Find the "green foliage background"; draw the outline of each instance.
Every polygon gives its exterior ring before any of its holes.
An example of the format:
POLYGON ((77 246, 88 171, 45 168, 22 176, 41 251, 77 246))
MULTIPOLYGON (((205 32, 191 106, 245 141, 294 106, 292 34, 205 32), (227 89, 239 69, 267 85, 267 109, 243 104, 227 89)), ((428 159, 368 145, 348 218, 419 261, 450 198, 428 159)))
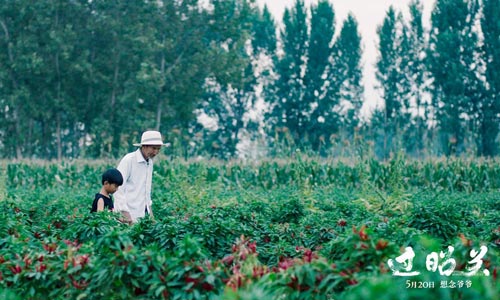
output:
POLYGON ((442 156, 478 156, 492 157, 498 154, 500 104, 498 36, 500 8, 496 0, 437 0, 432 10, 429 26, 424 26, 422 2, 417 0, 410 1, 408 16, 391 6, 377 28, 376 93, 383 103, 367 113, 362 113, 362 105, 376 101, 364 93, 363 41, 356 17, 351 14, 341 21, 336 16, 334 1, 320 0, 310 4, 297 0, 284 11, 282 20, 275 20, 266 6, 262 7, 254 0, 113 1, 7 0, 0 8, 0 157, 21 159, 104 158, 117 157, 127 152, 145 129, 159 129, 171 144, 175 154, 185 158, 201 156, 222 159, 241 157, 286 156, 297 149, 326 157, 339 154, 371 156, 387 160, 401 151, 415 158, 442 156))

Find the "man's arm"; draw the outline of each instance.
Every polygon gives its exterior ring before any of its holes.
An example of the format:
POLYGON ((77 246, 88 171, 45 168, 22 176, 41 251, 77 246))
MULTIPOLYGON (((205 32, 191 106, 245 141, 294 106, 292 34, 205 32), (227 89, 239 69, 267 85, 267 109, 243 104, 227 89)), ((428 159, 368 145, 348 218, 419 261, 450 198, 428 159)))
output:
POLYGON ((129 178, 130 174, 130 160, 128 156, 123 157, 119 164, 117 168, 122 175, 123 179, 123 185, 119 187, 117 191, 113 194, 115 202, 114 205, 116 211, 123 212, 127 212, 130 219, 128 204, 126 202, 126 198, 125 193, 126 195, 127 182, 129 178))

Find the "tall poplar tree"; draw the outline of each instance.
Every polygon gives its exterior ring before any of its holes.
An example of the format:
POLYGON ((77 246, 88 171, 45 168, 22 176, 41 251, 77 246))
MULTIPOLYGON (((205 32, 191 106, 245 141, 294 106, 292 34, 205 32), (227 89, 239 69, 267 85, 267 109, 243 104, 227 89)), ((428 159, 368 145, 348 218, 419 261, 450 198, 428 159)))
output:
POLYGON ((272 102, 270 116, 273 120, 272 131, 281 130, 289 133, 294 141, 295 145, 300 145, 305 136, 307 129, 310 109, 309 104, 304 99, 304 83, 303 79, 306 60, 308 41, 308 31, 306 19, 306 9, 302 0, 296 0, 294 6, 290 9, 286 9, 283 16, 283 28, 280 33, 280 38, 283 52, 276 63, 276 72, 278 77, 273 88, 275 96, 272 102))
POLYGON ((482 52, 486 66, 486 70, 485 74, 487 83, 487 88, 485 92, 480 122, 478 136, 478 155, 491 156, 498 154, 498 145, 497 138, 499 133, 500 115, 500 21, 500 1, 496 0, 483 0, 483 11, 481 21, 481 27, 484 38, 483 52, 482 52))
POLYGON ((252 45, 255 52, 260 52, 262 51, 269 55, 274 53, 276 49, 276 26, 275 21, 267 5, 264 5, 263 9, 258 11, 251 20, 252 32, 252 45))
POLYGON ((144 100, 140 107, 140 111, 143 118, 143 124, 157 130, 164 131, 168 128, 174 128, 185 133, 194 117, 193 113, 203 92, 202 86, 211 69, 210 64, 216 54, 211 50, 214 46, 209 43, 214 38, 210 32, 210 27, 205 24, 211 23, 209 12, 204 9, 199 9, 197 0, 187 1, 162 1, 154 7, 152 24, 147 29, 145 37, 149 42, 142 50, 147 52, 145 58, 141 63, 141 68, 137 77, 137 97, 144 100))
POLYGON ((22 158, 24 152, 36 138, 32 136, 33 128, 33 122, 31 116, 33 112, 30 101, 32 95, 29 86, 35 63, 38 59, 36 52, 37 45, 32 38, 34 25, 31 21, 34 17, 36 10, 23 1, 8 1, 0 5, 0 110, 2 117, 0 124, 0 134, 4 157, 22 158))
POLYGON ((382 119, 383 137, 381 154, 383 158, 388 158, 390 154, 399 150, 400 137, 409 120, 408 108, 408 83, 404 69, 402 55, 408 46, 403 38, 405 33, 402 29, 402 18, 401 14, 396 12, 392 5, 387 12, 382 25, 377 28, 379 39, 379 56, 376 64, 377 68, 376 75, 384 102, 382 114, 382 119))
POLYGON ((320 1, 311 7, 311 18, 308 26, 306 9, 303 1, 297 0, 291 10, 286 9, 283 19, 284 28, 281 32, 280 39, 283 46, 282 53, 275 64, 277 77, 273 90, 275 97, 271 104, 271 116, 274 121, 274 132, 286 134, 275 138, 289 137, 295 147, 317 150, 323 150, 328 144, 330 136, 338 131, 338 118, 333 110, 338 102, 338 89, 334 92, 336 85, 331 80, 330 73, 335 71, 332 67, 332 47, 335 30, 335 22, 333 6, 327 1, 320 1))
POLYGON ((459 154, 465 151, 467 139, 471 140, 475 125, 474 121, 481 105, 480 82, 477 77, 479 65, 477 58, 477 46, 478 38, 474 26, 478 9, 478 0, 437 0, 431 19, 432 27, 430 34, 429 61, 429 68, 433 77, 433 105, 436 111, 436 120, 439 131, 441 147, 444 154, 449 155, 459 154))
POLYGON ((317 151, 329 146, 329 137, 338 131, 338 118, 334 113, 334 107, 338 101, 335 97, 331 97, 331 87, 326 79, 333 70, 329 66, 332 55, 332 44, 335 31, 335 16, 333 6, 327 1, 319 1, 318 4, 311 7, 310 31, 307 52, 307 61, 303 80, 304 86, 304 94, 303 101, 306 108, 310 111, 308 119, 307 132, 301 133, 303 135, 307 135, 309 141, 313 149, 317 151))
POLYGON ((36 22, 39 26, 38 39, 38 50, 41 60, 37 87, 34 87, 33 103, 37 108, 34 115, 42 131, 41 145, 44 157, 61 159, 64 153, 73 150, 68 148, 68 139, 73 139, 74 135, 68 135, 73 129, 73 123, 78 117, 78 113, 75 109, 79 100, 72 87, 76 85, 78 81, 71 81, 77 79, 81 73, 78 68, 79 58, 78 48, 76 49, 78 38, 74 29, 74 25, 82 11, 75 3, 57 0, 38 2, 36 22))
POLYGON ((83 12, 78 2, 54 1, 39 1, 31 4, 24 1, 9 1, 1 10, 0 23, 3 35, 1 42, 5 42, 5 51, 0 56, 0 64, 4 66, 6 72, 2 79, 3 94, 5 98, 4 112, 5 124, 8 128, 5 132, 6 148, 13 147, 12 152, 8 150, 8 156, 23 157, 62 158, 63 153, 73 154, 72 151, 77 148, 78 142, 71 133, 75 130, 78 113, 76 104, 80 101, 75 88, 81 77, 81 56, 77 47, 80 45, 76 31, 83 12))
POLYGON ((94 67, 92 71, 94 76, 93 89, 93 96, 101 109, 95 111, 95 119, 92 126, 91 137, 92 141, 88 153, 93 156, 117 156, 128 149, 122 149, 124 140, 131 141, 130 134, 135 140, 137 133, 134 124, 135 120, 126 116, 134 115, 138 99, 131 98, 133 91, 133 85, 144 57, 144 49, 149 41, 144 38, 144 31, 149 20, 147 4, 139 0, 129 1, 110 1, 96 0, 91 2, 93 21, 91 25, 93 32, 91 61, 94 67))
POLYGON ((339 108, 336 110, 340 113, 338 122, 344 134, 346 134, 346 138, 351 139, 360 123, 360 112, 364 101, 363 70, 362 59, 363 51, 361 43, 362 39, 358 29, 358 22, 352 14, 349 14, 343 23, 338 37, 335 43, 334 51, 332 76, 329 83, 334 87, 331 91, 338 91, 338 101, 339 108))
POLYGON ((402 56, 402 70, 405 75, 406 91, 406 95, 403 96, 410 111, 411 117, 403 133, 402 140, 407 153, 421 157, 423 154, 425 137, 428 132, 428 127, 427 123, 430 113, 429 96, 427 91, 428 87, 427 84, 429 76, 425 62, 427 48, 423 23, 423 7, 420 0, 414 0, 409 4, 410 20, 403 25, 403 41, 404 47, 400 47, 403 51, 402 56))
POLYGON ((206 79, 204 87, 205 93, 199 110, 212 119, 216 124, 216 128, 211 130, 204 130, 205 147, 211 154, 220 158, 230 158, 239 155, 238 147, 242 141, 251 138, 251 128, 255 125, 249 116, 249 112, 254 109, 257 100, 256 93, 255 61, 259 55, 260 51, 264 51, 272 46, 272 35, 261 41, 255 41, 256 28, 271 32, 267 18, 271 15, 265 16, 253 2, 246 1, 220 1, 214 8, 213 34, 224 38, 215 50, 218 55, 213 58, 216 63, 212 66, 212 71, 206 79))

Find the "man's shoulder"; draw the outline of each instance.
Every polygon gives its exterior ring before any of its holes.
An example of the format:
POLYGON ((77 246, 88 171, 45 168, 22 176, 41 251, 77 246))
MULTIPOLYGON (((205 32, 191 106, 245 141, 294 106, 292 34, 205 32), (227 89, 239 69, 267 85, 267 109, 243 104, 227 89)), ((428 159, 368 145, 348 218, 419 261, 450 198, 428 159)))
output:
POLYGON ((133 160, 135 159, 137 154, 137 150, 132 152, 126 154, 126 155, 123 156, 122 160, 133 160))

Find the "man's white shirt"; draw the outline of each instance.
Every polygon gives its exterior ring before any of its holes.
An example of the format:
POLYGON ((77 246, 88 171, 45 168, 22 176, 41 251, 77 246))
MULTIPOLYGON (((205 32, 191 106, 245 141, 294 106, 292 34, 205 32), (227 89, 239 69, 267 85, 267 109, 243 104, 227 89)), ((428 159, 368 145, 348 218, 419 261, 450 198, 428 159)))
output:
POLYGON ((151 212, 150 208, 152 204, 151 196, 151 192, 153 169, 153 160, 149 159, 147 162, 144 158, 139 147, 137 151, 129 153, 122 158, 117 168, 121 173, 123 177, 123 185, 113 194, 115 202, 114 205, 116 211, 128 211, 135 223, 137 219, 145 216, 145 210, 151 212))

